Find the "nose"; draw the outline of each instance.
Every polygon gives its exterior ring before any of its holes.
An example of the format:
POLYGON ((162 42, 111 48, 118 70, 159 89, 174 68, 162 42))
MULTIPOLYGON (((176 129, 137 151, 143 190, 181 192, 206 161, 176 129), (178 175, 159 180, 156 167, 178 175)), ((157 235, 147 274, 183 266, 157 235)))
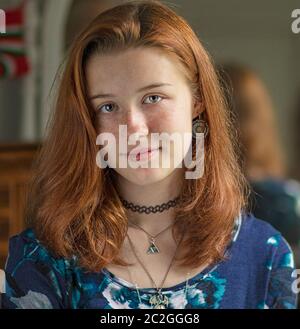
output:
POLYGON ((127 125, 127 131, 128 135, 134 134, 138 134, 139 135, 144 136, 148 135, 149 131, 146 115, 140 110, 136 109, 131 110, 127 111, 126 116, 125 124, 127 125))

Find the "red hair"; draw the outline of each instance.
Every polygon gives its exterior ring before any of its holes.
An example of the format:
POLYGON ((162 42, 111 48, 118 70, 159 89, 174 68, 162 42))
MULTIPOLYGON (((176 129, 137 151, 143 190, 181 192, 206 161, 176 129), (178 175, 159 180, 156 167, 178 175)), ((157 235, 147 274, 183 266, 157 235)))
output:
POLYGON ((222 259, 224 250, 230 241, 234 220, 246 204, 246 181, 240 170, 233 147, 234 137, 230 136, 231 127, 226 111, 226 106, 212 61, 189 25, 169 7, 157 1, 131 1, 108 10, 96 17, 74 42, 68 54, 59 88, 55 110, 51 119, 48 133, 36 162, 36 171, 29 194, 27 214, 28 223, 33 227, 38 237, 55 255, 68 258, 77 255, 80 265, 91 271, 98 271, 111 262, 121 265, 129 265, 117 256, 126 236, 128 225, 125 211, 112 182, 110 169, 100 169, 96 164, 96 157, 98 150, 96 143, 95 113, 89 101, 86 87, 85 66, 90 56, 96 54, 111 53, 134 47, 155 47, 176 58, 185 72, 194 97, 203 103, 204 117, 209 126, 209 134, 205 141, 205 173, 200 179, 185 180, 180 199, 180 206, 176 209, 176 222, 173 228, 174 239, 178 240, 185 226, 187 230, 182 246, 184 252, 180 265, 195 267, 222 259))

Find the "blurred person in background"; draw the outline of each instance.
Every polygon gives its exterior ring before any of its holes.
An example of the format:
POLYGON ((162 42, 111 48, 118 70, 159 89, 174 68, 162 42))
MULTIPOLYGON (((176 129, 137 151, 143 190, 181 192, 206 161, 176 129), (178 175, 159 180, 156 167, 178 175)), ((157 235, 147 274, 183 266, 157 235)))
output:
MULTIPOLYGON (((266 220, 283 233, 285 237, 297 253, 300 245, 300 185, 298 181, 288 178, 284 160, 284 155, 280 145, 273 108, 272 101, 267 89, 260 77, 251 69, 245 66, 236 64, 225 64, 219 66, 219 76, 222 83, 232 117, 237 127, 240 142, 240 159, 243 169, 251 184, 252 188, 251 202, 252 210, 256 217, 266 220)), ((296 256, 296 261, 299 265, 299 260, 296 256)))

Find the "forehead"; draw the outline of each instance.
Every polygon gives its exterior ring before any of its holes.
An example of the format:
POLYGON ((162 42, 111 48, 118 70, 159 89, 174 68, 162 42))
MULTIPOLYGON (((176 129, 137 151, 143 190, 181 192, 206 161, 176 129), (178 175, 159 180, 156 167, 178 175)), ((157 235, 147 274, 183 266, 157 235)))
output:
POLYGON ((96 91, 100 84, 103 91, 111 91, 112 87, 115 90, 122 90, 132 88, 137 88, 144 84, 160 81, 167 83, 171 83, 175 85, 184 83, 185 79, 182 68, 177 59, 161 50, 153 48, 138 48, 125 50, 116 54, 104 55, 95 55, 91 57, 86 66, 86 76, 89 92, 96 91))

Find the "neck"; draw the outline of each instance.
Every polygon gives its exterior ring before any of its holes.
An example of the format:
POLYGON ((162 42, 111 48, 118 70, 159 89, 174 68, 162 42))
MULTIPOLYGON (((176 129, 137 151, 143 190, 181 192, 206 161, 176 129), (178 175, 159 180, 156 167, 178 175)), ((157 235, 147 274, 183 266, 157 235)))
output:
MULTIPOLYGON (((176 169, 173 173, 163 180, 152 184, 144 185, 138 185, 131 182, 119 175, 117 177, 117 188, 119 193, 122 198, 129 202, 131 202, 135 205, 146 206, 146 207, 160 205, 174 199, 179 196, 183 180, 182 171, 176 169)), ((173 206, 167 210, 160 212, 148 214, 144 213, 135 212, 129 209, 126 210, 129 222, 132 222, 142 227, 150 232, 155 232, 168 226, 175 220, 175 212, 173 206)))

